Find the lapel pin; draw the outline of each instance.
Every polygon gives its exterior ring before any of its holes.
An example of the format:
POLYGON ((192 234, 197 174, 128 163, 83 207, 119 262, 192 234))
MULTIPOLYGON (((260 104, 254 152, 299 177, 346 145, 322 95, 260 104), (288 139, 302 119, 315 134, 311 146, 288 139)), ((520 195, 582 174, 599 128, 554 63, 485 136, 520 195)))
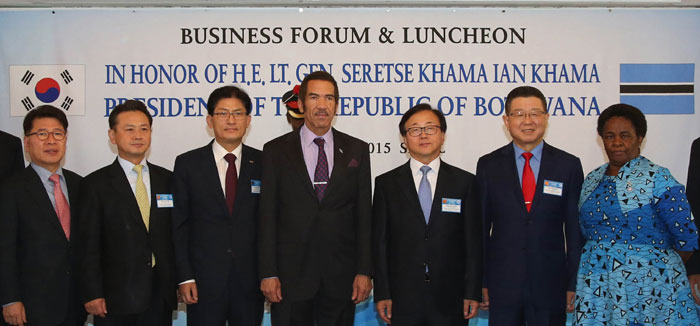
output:
POLYGON ((339 148, 339 151, 342 155, 343 151, 342 148, 339 148))

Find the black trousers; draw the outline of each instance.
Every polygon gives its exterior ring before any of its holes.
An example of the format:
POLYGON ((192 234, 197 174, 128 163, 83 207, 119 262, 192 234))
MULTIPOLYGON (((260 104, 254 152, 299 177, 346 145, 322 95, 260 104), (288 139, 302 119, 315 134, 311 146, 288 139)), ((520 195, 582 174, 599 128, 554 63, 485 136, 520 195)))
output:
POLYGON ((288 301, 284 299, 279 303, 273 304, 271 308, 271 321, 273 326, 353 326, 355 311, 355 305, 350 298, 344 299, 339 299, 329 296, 324 290, 323 284, 314 297, 308 300, 288 301))
POLYGON ((166 301, 162 294, 160 283, 155 268, 153 272, 151 299, 148 308, 144 311, 139 313, 118 315, 110 314, 108 309, 108 314, 103 318, 94 315, 94 322, 95 326, 159 326, 172 325, 172 309, 166 303, 166 301))
POLYGON ((187 324, 191 326, 205 325, 208 326, 225 326, 227 321, 229 326, 258 326, 262 323, 264 304, 264 298, 259 290, 252 293, 244 288, 238 275, 234 272, 235 268, 231 268, 228 277, 228 284, 221 285, 227 287, 222 293, 222 297, 218 298, 206 297, 206 293, 199 292, 199 302, 195 304, 191 304, 187 306, 187 324))
POLYGON ((450 309, 449 311, 445 311, 444 307, 439 307, 436 302, 438 302, 437 295, 432 287, 430 282, 416 285, 421 288, 421 304, 416 307, 410 307, 402 306, 400 298, 392 300, 392 326, 464 326, 468 325, 468 321, 463 318, 463 298, 455 298, 454 309, 450 309))

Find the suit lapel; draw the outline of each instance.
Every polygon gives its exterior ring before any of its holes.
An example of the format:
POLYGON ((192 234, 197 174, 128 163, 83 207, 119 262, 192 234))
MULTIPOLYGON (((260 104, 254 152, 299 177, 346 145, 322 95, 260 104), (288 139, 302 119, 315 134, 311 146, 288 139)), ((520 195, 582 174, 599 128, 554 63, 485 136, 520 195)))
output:
POLYGON ((214 185, 215 186, 206 187, 213 192, 212 196, 220 207, 220 209, 228 215, 228 207, 226 201, 225 195, 222 189, 221 181, 219 176, 212 147, 214 139, 209 144, 199 149, 200 150, 201 160, 204 166, 202 172, 204 175, 204 184, 214 185))
POLYGON ((333 128, 334 156, 334 160, 333 169, 329 178, 329 182, 323 198, 327 198, 338 186, 336 185, 345 173, 348 167, 349 162, 352 157, 352 153, 347 153, 348 149, 345 147, 346 139, 344 135, 333 128))
POLYGON ((554 168, 551 161, 550 157, 551 153, 551 148, 548 144, 544 143, 543 146, 542 155, 540 159, 540 166, 539 170, 538 177, 536 184, 535 194, 533 198, 533 202, 530 213, 534 212, 542 198, 543 194, 543 185, 545 178, 548 178, 548 172, 554 168))
POLYGON ((166 194, 170 193, 170 189, 168 189, 167 185, 167 181, 163 175, 153 167, 153 165, 147 162, 149 169, 151 195, 150 216, 149 220, 152 225, 152 221, 156 216, 157 209, 158 203, 156 195, 161 194, 166 194))
POLYGON ((405 163, 401 168, 398 174, 398 179, 399 187, 402 191, 405 198, 405 202, 409 203, 414 208, 413 210, 417 213, 412 214, 421 225, 425 225, 425 220, 422 209, 420 205, 420 201, 418 196, 413 178, 412 172, 410 168, 410 159, 409 162, 405 163))
POLYGON ((446 184, 450 177, 449 167, 440 160, 440 167, 436 183, 431 210, 430 218, 428 222, 428 229, 435 223, 434 221, 441 216, 442 206, 442 201, 443 195, 445 191, 446 184))
POLYGON ((250 149, 246 145, 242 145, 242 151, 240 164, 241 168, 240 168, 236 192, 236 198, 235 200, 233 216, 237 216, 241 206, 237 203, 241 203, 243 199, 243 196, 251 191, 251 174, 254 169, 254 165, 258 163, 251 159, 250 149))
POLYGON ((130 218, 136 225, 140 225, 143 227, 143 231, 146 232, 146 227, 143 221, 136 199, 127 179, 126 175, 118 161, 116 158, 109 170, 112 187, 115 191, 115 200, 121 200, 126 207, 126 211, 130 212, 126 218, 130 218))
POLYGON ((43 183, 36 171, 29 164, 25 170, 28 182, 26 184, 26 192, 33 198, 33 202, 40 206, 40 212, 46 212, 46 214, 41 214, 42 218, 47 218, 55 230, 60 234, 61 238, 67 241, 66 237, 55 210, 49 198, 43 183))
POLYGON ((524 194, 523 196, 522 187, 520 181, 520 177, 515 161, 515 152, 513 148, 514 144, 511 142, 510 144, 506 145, 502 152, 503 157, 502 160, 503 165, 502 170, 507 174, 507 178, 510 183, 506 189, 513 189, 512 195, 513 194, 518 205, 524 213, 527 213, 527 209, 525 205, 524 194))
POLYGON ((67 185, 68 197, 70 201, 71 223, 71 238, 74 236, 72 235, 77 233, 77 227, 78 223, 75 223, 78 212, 76 203, 77 203, 79 196, 79 184, 80 180, 72 176, 74 175, 64 169, 64 175, 67 185))
POLYGON ((308 173, 302 151, 302 147, 299 130, 295 130, 288 135, 287 140, 286 153, 290 164, 295 172, 294 175, 300 178, 300 182, 303 184, 305 189, 316 199, 316 195, 308 173))

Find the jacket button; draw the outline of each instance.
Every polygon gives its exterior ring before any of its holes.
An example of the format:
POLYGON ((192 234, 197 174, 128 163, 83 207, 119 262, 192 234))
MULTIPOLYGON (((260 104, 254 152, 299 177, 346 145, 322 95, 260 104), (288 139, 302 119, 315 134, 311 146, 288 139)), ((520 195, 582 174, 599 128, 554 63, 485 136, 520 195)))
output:
POLYGON ((147 265, 149 267, 151 267, 151 262, 148 262, 147 265))
POLYGON ((227 249, 227 253, 232 253, 232 249, 227 249))

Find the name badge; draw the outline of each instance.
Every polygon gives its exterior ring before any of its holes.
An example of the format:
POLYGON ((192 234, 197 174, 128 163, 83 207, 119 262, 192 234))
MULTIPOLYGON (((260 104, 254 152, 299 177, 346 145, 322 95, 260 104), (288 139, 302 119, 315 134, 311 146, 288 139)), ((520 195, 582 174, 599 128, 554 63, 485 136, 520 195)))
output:
POLYGON ((563 190, 563 183, 555 181, 547 180, 544 181, 543 193, 551 195, 562 196, 563 190))
POLYGON ((251 180, 251 193, 255 194, 259 194, 261 189, 261 181, 259 180, 251 180))
POLYGON ((171 194, 156 194, 157 209, 158 208, 172 208, 174 205, 173 195, 171 194))
POLYGON ((461 213, 461 199, 442 198, 442 212, 461 213))

